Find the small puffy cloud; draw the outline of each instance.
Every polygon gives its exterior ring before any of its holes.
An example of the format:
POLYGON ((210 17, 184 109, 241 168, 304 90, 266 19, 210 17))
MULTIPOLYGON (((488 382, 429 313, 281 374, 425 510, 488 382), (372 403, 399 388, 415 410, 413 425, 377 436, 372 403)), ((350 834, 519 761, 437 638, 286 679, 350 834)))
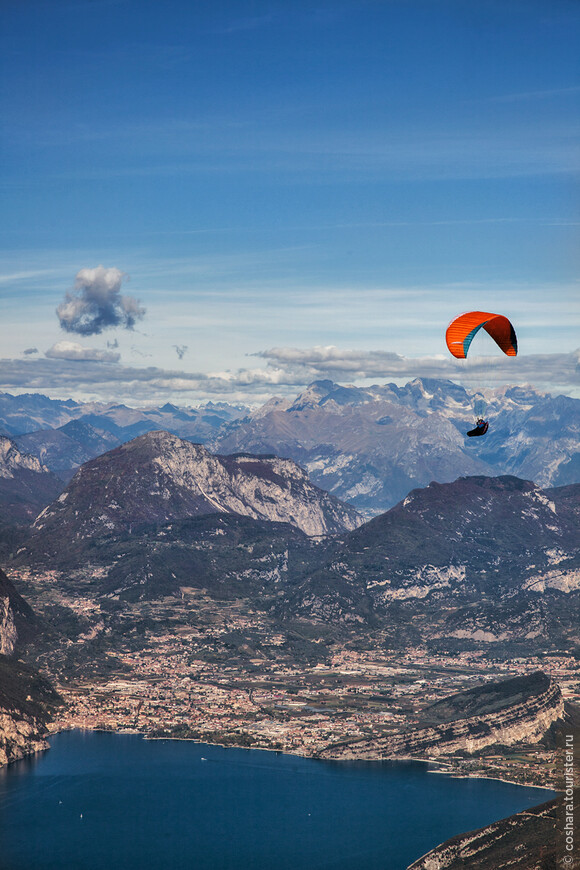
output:
POLYGON ((179 346, 175 345, 173 345, 179 359, 182 360, 184 356, 188 349, 188 346, 184 345, 179 346))
POLYGON ((75 342, 63 340, 58 342, 45 352, 46 358, 75 361, 119 362, 120 354, 108 351, 91 348, 86 348, 75 342))
POLYGON ((38 353, 38 349, 36 347, 32 348, 28 348, 23 351, 23 355, 28 356, 33 355, 38 353))
POLYGON ((143 318, 145 310, 134 297, 121 294, 122 283, 128 276, 116 268, 105 268, 101 265, 95 268, 82 269, 77 274, 73 290, 67 293, 64 301, 55 309, 62 328, 69 332, 81 335, 92 335, 100 333, 107 328, 116 327, 132 329, 137 321, 143 318))

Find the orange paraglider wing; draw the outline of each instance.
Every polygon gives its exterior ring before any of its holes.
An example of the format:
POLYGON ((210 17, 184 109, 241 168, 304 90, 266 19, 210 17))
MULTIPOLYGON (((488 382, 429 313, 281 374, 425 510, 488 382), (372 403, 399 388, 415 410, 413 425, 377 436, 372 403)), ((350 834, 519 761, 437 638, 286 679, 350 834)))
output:
POLYGON ((466 358, 471 342, 478 331, 482 328, 490 335, 505 354, 512 356, 517 356, 517 338, 512 324, 504 315, 475 311, 464 313, 451 322, 446 332, 446 343, 451 354, 458 359, 466 358))

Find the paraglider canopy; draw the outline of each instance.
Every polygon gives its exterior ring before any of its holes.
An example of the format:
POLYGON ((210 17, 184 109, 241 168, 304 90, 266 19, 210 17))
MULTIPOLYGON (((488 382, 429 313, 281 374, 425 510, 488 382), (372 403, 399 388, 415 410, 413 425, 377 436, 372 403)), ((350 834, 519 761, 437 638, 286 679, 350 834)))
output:
POLYGON ((472 341, 477 332, 483 328, 507 356, 517 356, 517 339, 514 328, 508 318, 502 315, 476 311, 465 313, 453 320, 446 332, 446 343, 451 354, 458 359, 465 359, 472 341))

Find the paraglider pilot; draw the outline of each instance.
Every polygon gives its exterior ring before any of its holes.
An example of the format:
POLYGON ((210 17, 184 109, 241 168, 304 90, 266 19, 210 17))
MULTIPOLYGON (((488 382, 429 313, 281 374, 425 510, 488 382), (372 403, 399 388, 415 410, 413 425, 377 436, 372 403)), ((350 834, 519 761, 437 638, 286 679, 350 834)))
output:
POLYGON ((477 418, 475 429, 470 430, 467 434, 469 436, 479 436, 483 435, 488 431, 489 423, 481 418, 477 418))

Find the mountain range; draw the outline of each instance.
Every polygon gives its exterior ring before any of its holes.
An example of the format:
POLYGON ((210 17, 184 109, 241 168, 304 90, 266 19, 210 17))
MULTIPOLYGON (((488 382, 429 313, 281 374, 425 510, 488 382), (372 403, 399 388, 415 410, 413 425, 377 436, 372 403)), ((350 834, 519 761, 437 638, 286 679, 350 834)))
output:
MULTIPOLYGON (((101 676, 121 667, 115 648, 153 651, 161 637, 200 638, 195 656, 206 662, 226 662, 237 655, 250 663, 273 656, 288 665, 320 663, 339 643, 380 652, 472 653, 503 662, 532 656, 577 654, 580 647, 580 486, 577 400, 543 396, 530 389, 506 388, 489 394, 490 435, 472 445, 464 433, 471 422, 469 395, 452 382, 417 380, 403 387, 344 388, 327 381, 314 383, 294 401, 277 399, 254 411, 224 407, 183 412, 171 405, 148 413, 119 406, 99 407, 32 397, 0 397, 6 436, 0 438, 0 514, 2 549, 19 589, 0 571, 0 764, 45 746, 46 722, 61 700, 43 678, 14 657, 17 650, 64 680, 101 676), (230 603, 244 618, 214 632, 212 602, 230 603), (264 654, 262 621, 279 640, 264 654), (41 606, 41 618, 35 616, 19 591, 41 606)), ((392 740, 414 753, 418 745, 440 747, 439 719, 458 746, 490 743, 481 730, 481 710, 464 718, 471 699, 494 700, 494 686, 455 697, 460 715, 449 700, 425 710, 431 718, 392 740)), ((563 706, 558 688, 536 674, 539 700, 550 694, 553 715, 563 706)), ((519 729, 525 737, 541 729, 544 714, 528 704, 529 722, 519 729)), ((353 751, 351 743, 329 749, 332 758, 353 751)))
POLYGON ((315 383, 294 400, 273 400, 255 412, 224 427, 210 443, 211 449, 227 452, 246 450, 256 453, 272 452, 295 459, 309 471, 312 481, 371 517, 402 500, 412 488, 434 482, 451 482, 460 476, 509 474, 533 481, 543 487, 580 482, 580 401, 563 396, 553 397, 528 388, 510 387, 486 391, 489 431, 484 438, 471 439, 464 436, 473 423, 472 399, 464 388, 450 381, 418 379, 401 388, 393 384, 367 388, 343 387, 326 380, 315 383))
POLYGON ((34 455, 53 472, 67 482, 81 464, 115 447, 149 431, 165 430, 198 443, 205 443, 224 424, 246 413, 248 409, 221 403, 208 403, 198 408, 179 408, 169 403, 159 408, 133 409, 121 404, 54 400, 40 394, 26 394, 15 396, 0 392, 0 433, 12 439, 21 452, 34 455))
POLYGON ((168 433, 148 433, 83 465, 65 490, 37 518, 16 559, 17 564, 48 565, 61 570, 98 565, 103 593, 121 592, 125 598, 150 600, 162 595, 179 595, 182 587, 198 587, 226 597, 242 595, 280 620, 296 618, 343 627, 359 624, 369 630, 380 624, 394 647, 425 643, 457 650, 491 644, 533 650, 580 644, 580 542, 577 531, 580 512, 580 485, 544 489, 513 476, 472 476, 411 491, 397 506, 365 523, 355 511, 312 485, 301 468, 287 460, 242 454, 221 457, 168 433))
POLYGON ((313 483, 370 517, 386 510, 405 497, 410 490, 434 481, 451 482, 460 476, 509 474, 533 481, 544 488, 580 482, 580 400, 562 396, 554 397, 526 387, 507 387, 486 391, 490 428, 485 438, 471 439, 464 437, 473 422, 472 397, 462 386, 446 380, 418 379, 401 387, 391 384, 364 388, 337 385, 331 381, 316 381, 294 399, 274 398, 260 408, 251 409, 211 403, 198 409, 181 409, 169 404, 157 409, 132 409, 125 406, 57 401, 34 395, 16 396, 0 394, 0 432, 11 438, 22 453, 31 453, 67 484, 81 464, 148 431, 165 430, 221 454, 248 453, 274 455, 292 460, 307 470, 313 483))

